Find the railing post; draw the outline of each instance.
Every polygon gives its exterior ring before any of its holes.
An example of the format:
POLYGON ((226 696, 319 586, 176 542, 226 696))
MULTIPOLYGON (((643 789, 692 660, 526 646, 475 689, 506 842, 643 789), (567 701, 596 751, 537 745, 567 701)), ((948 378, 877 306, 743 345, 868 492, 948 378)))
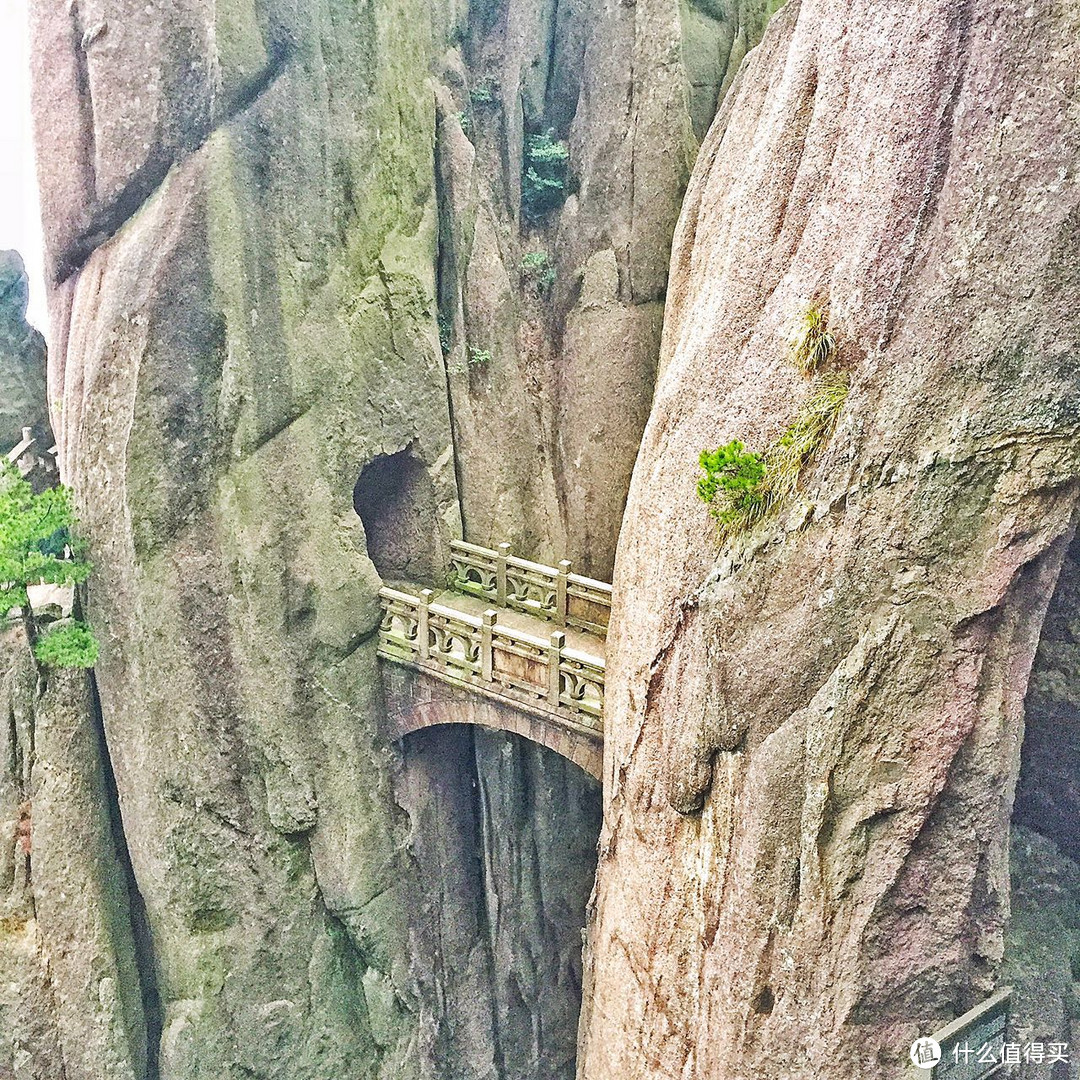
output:
POLYGON ((559 630, 551 634, 548 656, 548 703, 553 707, 557 707, 560 701, 561 691, 561 665, 562 653, 565 643, 565 634, 559 630))
POLYGON ((430 648, 429 631, 429 607, 435 593, 429 589, 422 589, 420 595, 420 603, 418 613, 418 627, 417 634, 419 650, 419 655, 422 662, 429 659, 430 648))
POLYGON ((484 682, 493 682, 493 632, 498 616, 495 610, 489 609, 484 612, 482 617, 480 658, 481 662, 481 677, 484 682))
POLYGON ((510 554, 511 548, 510 543, 502 543, 497 546, 496 567, 497 603, 499 607, 505 607, 507 594, 507 559, 510 554))
POLYGON ((562 626, 567 626, 568 604, 568 576, 571 571, 572 563, 568 560, 559 561, 556 582, 556 622, 562 626))

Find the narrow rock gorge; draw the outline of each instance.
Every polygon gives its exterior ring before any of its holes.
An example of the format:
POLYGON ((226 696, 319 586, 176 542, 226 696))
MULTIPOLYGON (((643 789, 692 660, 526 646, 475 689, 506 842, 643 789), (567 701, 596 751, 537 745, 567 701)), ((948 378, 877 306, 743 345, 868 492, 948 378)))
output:
MULTIPOLYGON (((995 5, 979 0, 367 0, 363 2, 30 0, 34 119, 49 291, 49 355, 25 322, 25 275, 14 257, 0 263, 0 435, 55 444, 94 569, 77 599, 101 646, 92 671, 57 670, 35 661, 17 624, 3 637, 5 896, 0 922, 0 1080, 882 1080, 907 1076, 909 1047, 1010 982, 1018 1038, 1069 1039, 1080 1016, 1080 841, 1077 834, 1076 519, 1080 497, 1080 97, 1080 9, 1074 0, 995 5), (603 784, 537 738, 458 721, 395 734, 383 678, 397 597, 424 596, 405 642, 417 655, 530 694, 520 731, 542 715, 588 702, 588 658, 566 612, 610 580, 613 600, 603 673, 603 784), (839 410, 777 498, 744 529, 718 529, 698 491, 700 454, 738 439, 754 461, 785 445, 821 387, 842 387, 839 410), (462 540, 497 560, 472 581, 475 635, 462 646, 439 623, 462 540), (524 604, 562 612, 533 651, 500 639, 509 555, 521 559, 524 604), (798 368, 791 338, 808 312, 828 329, 824 360, 798 368)), ((1015 1075, 1061 1080, 1048 1066, 1015 1075)))
MULTIPOLYGON (((458 726, 387 740, 376 657, 380 584, 400 577, 439 586, 453 536, 609 576, 629 477, 652 397, 671 237, 694 156, 722 90, 769 17, 769 4, 420 3, 155 5, 40 0, 32 5, 35 113, 52 322, 48 391, 64 480, 72 487, 95 566, 84 607, 103 644, 94 675, 120 830, 142 927, 131 925, 143 985, 110 1076, 571 1078, 575 1072, 584 913, 594 874, 601 792, 576 766, 515 736, 458 726), (566 155, 560 197, 540 209, 521 191, 533 138, 566 155)), ((98 1075, 74 1046, 61 1049, 67 1077, 98 1075)), ((118 1007, 101 1007, 98 1024, 116 1028, 118 1007)))

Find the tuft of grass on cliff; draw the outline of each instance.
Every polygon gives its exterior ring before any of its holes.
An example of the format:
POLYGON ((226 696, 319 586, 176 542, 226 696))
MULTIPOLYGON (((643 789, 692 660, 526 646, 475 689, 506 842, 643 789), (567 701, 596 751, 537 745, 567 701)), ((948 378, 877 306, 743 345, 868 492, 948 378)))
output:
POLYGON ((830 373, 819 378, 813 391, 800 407, 795 417, 775 441, 762 452, 747 451, 741 440, 734 440, 714 450, 704 450, 698 461, 704 474, 698 481, 697 491, 717 523, 722 541, 741 534, 763 519, 795 492, 802 472, 819 453, 834 429, 849 392, 849 379, 845 373, 830 373))

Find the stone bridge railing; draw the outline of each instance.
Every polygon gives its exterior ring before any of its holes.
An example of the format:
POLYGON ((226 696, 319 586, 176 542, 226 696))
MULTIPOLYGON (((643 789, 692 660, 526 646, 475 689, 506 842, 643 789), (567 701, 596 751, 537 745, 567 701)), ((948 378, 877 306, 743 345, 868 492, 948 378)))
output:
MULTIPOLYGON (((441 679, 522 706, 532 712, 547 714, 559 723, 596 739, 602 738, 605 660, 568 647, 562 631, 555 631, 546 639, 498 624, 498 612, 489 610, 479 617, 434 603, 432 590, 423 590, 416 595, 385 587, 379 592, 384 611, 380 631, 378 654, 382 658, 418 668, 441 679)), ((547 610, 548 598, 529 600, 516 582, 505 594, 516 598, 518 605, 535 603, 547 610)), ((533 569, 540 564, 527 564, 524 569, 533 574, 533 569)), ((515 574, 524 568, 515 565, 515 574)))
POLYGON ((454 540, 451 546, 452 590, 487 599, 497 608, 506 608, 553 621, 558 625, 576 627, 595 634, 606 634, 610 615, 612 591, 609 583, 571 573, 571 563, 565 560, 553 567, 512 556, 509 544, 502 544, 494 550, 454 540))
POLYGON ((18 462, 25 453, 36 441, 32 433, 32 428, 28 427, 22 428, 22 440, 6 454, 6 460, 13 464, 18 462))

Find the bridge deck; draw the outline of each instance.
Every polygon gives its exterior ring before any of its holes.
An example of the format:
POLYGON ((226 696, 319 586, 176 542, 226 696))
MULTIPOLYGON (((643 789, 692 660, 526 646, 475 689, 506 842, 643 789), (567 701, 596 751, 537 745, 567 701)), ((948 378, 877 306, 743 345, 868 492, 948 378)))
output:
MULTIPOLYGON (((568 648, 605 660, 606 640, 604 636, 570 626, 558 626, 551 620, 506 608, 500 608, 489 600, 464 594, 448 589, 435 594, 431 602, 480 619, 486 610, 497 610, 499 626, 545 640, 549 638, 553 631, 563 631, 568 648)), ((414 595, 419 595, 424 586, 404 581, 386 582, 390 588, 414 595)))

